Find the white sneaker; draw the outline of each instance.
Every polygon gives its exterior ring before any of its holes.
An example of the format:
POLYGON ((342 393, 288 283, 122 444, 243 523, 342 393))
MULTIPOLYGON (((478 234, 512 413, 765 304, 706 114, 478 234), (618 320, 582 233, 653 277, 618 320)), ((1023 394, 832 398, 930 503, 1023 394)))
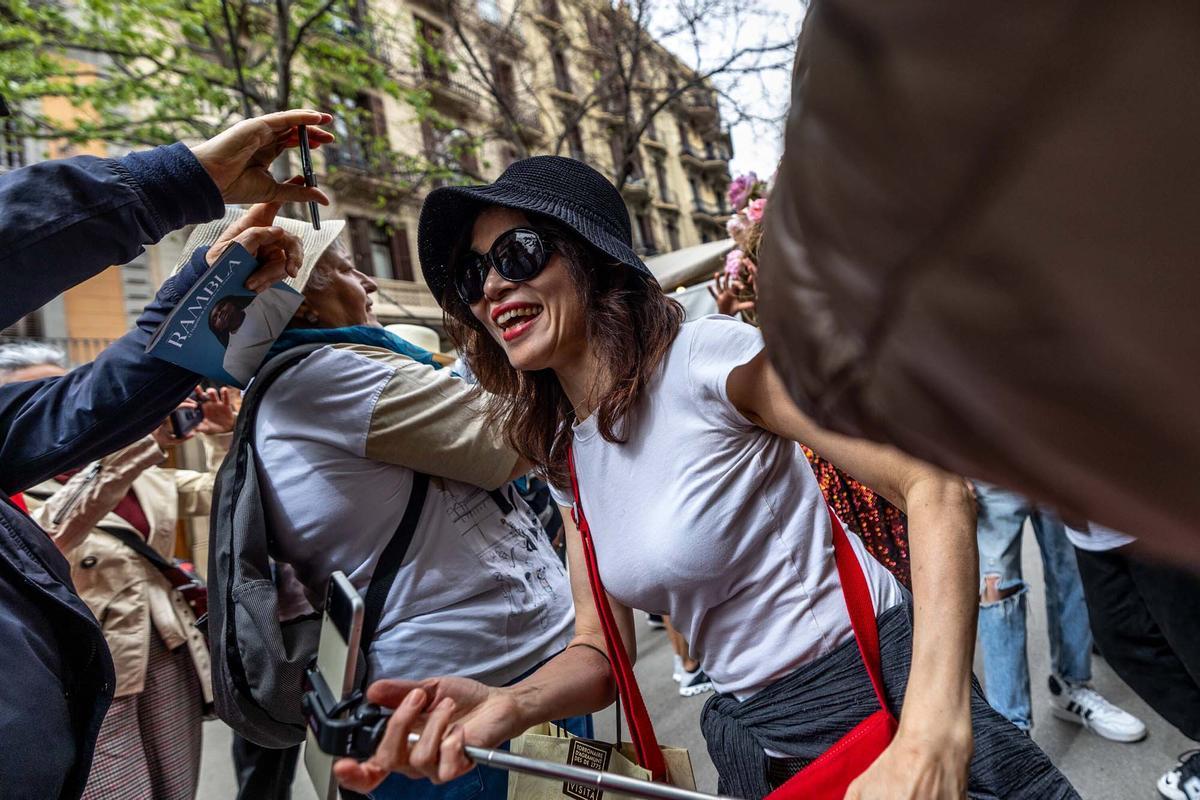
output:
POLYGON ((1200 800, 1200 750, 1194 750, 1183 754, 1175 768, 1163 775, 1157 783, 1157 788, 1160 796, 1166 800, 1200 800))
POLYGON ((1051 675, 1048 680, 1051 697, 1051 713, 1057 718, 1078 724, 1104 738, 1119 742, 1136 742, 1146 737, 1147 729, 1143 722, 1131 714, 1112 704, 1087 684, 1072 684, 1056 675, 1051 675))
POLYGON ((672 679, 677 683, 681 682, 685 673, 682 658, 677 654, 673 656, 673 664, 672 679))
POLYGON ((690 697, 705 693, 713 690, 713 685, 711 681, 705 673, 702 668, 698 667, 694 672, 684 672, 681 677, 679 692, 681 696, 690 697))

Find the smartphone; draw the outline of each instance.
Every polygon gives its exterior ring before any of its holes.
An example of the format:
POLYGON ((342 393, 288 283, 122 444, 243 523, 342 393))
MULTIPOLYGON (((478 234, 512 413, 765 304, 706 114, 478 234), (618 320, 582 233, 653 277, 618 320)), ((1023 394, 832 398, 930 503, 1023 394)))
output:
MULTIPOLYGON (((313 689, 322 695, 325 707, 331 707, 353 692, 364 619, 364 601, 343 572, 335 571, 329 579, 320 632, 316 674, 312 675, 313 689)), ((319 800, 337 800, 337 785, 332 770, 335 757, 320 750, 311 726, 307 733, 304 755, 305 765, 319 800)))
POLYGON ((194 408, 178 408, 170 413, 169 418, 173 436, 178 439, 184 437, 200 424, 204 420, 203 404, 207 399, 203 394, 194 392, 190 398, 197 404, 194 408))

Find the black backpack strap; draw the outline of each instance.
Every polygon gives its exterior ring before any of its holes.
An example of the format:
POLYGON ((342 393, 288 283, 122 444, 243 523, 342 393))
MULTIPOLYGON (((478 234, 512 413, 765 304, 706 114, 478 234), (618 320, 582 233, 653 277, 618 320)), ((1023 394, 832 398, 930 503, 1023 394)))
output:
POLYGON ((361 652, 367 653, 374 638, 388 594, 414 537, 424 506, 431 478, 426 474, 414 471, 411 492, 404 514, 396 531, 382 553, 374 571, 365 597, 364 622, 360 644, 361 652))
POLYGON ((326 347, 330 343, 310 343, 291 348, 273 357, 260 367, 243 396, 234 431, 234 442, 251 441, 253 436, 256 416, 262 397, 277 378, 284 372, 314 351, 326 347))

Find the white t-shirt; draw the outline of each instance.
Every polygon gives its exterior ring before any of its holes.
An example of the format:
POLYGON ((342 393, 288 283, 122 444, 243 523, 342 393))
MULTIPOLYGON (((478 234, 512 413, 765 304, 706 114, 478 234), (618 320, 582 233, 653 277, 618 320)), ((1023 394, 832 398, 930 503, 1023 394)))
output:
POLYGON ((1112 550, 1134 542, 1135 538, 1106 527, 1100 526, 1095 523, 1088 523, 1088 531, 1082 531, 1075 529, 1070 526, 1065 526, 1068 539, 1077 548, 1088 551, 1099 552, 1112 550))
MULTIPOLYGON (((594 415, 575 427, 574 451, 583 507, 593 533, 601 575, 608 592, 627 606, 670 615, 675 626, 688 640, 717 689, 744 699, 853 637, 836 569, 827 509, 812 470, 798 445, 757 427, 739 413, 725 393, 730 371, 750 360, 764 348, 758 329, 725 316, 710 316, 683 325, 636 413, 627 444, 613 444, 599 436, 594 415)), ((902 601, 903 590, 893 576, 866 551, 857 535, 850 535, 879 613, 902 601)))
POLYGON ((360 592, 365 592, 381 552, 395 532, 409 499, 415 468, 432 478, 418 529, 390 593, 369 656, 371 676, 414 679, 446 674, 470 677, 494 685, 506 684, 567 646, 573 632, 574 614, 568 579, 534 514, 506 480, 517 459, 469 403, 469 387, 445 370, 438 371, 390 351, 358 345, 339 345, 317 350, 277 379, 260 406, 255 435, 260 461, 257 471, 277 558, 291 564, 312 601, 322 599, 331 572, 341 569, 360 592), (498 487, 511 510, 506 514, 486 490, 498 487))

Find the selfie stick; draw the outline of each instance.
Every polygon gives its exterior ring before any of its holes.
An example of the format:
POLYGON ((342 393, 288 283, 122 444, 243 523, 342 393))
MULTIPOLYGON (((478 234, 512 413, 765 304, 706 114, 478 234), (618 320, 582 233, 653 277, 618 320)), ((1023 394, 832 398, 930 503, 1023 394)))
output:
MULTIPOLYGON (((465 754, 475 763, 505 770, 576 783, 603 791, 614 792, 631 797, 668 800, 737 800, 733 798, 708 794, 601 771, 535 759, 496 749, 465 746, 465 754)), ((419 739, 418 734, 410 733, 408 739, 409 745, 415 744, 419 739)))

